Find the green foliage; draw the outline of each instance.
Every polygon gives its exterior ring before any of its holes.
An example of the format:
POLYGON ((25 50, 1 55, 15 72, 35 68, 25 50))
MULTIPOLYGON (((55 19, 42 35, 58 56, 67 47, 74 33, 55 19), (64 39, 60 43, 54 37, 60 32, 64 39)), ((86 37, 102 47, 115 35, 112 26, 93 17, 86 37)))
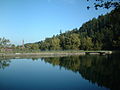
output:
POLYGON ((55 37, 50 38, 46 38, 44 42, 43 41, 39 42, 40 48, 42 50, 60 50, 60 42, 59 38, 58 38, 54 36, 55 37))
POLYGON ((25 48, 33 50, 38 50, 39 49, 39 45, 34 43, 30 44, 25 44, 25 48))
POLYGON ((85 50, 91 50, 93 46, 92 39, 93 38, 87 37, 85 39, 84 37, 81 41, 81 48, 85 50))
POLYGON ((60 39, 56 37, 52 37, 54 38, 51 38, 50 43, 50 50, 60 50, 60 39))
POLYGON ((116 10, 111 11, 111 13, 104 15, 99 16, 96 20, 96 18, 94 18, 85 23, 78 29, 76 28, 70 31, 70 30, 64 33, 63 34, 60 30, 60 34, 52 37, 51 38, 47 38, 43 41, 38 42, 34 44, 26 44, 26 48, 34 49, 47 50, 104 50, 116 50, 114 49, 120 50, 120 7, 118 7, 114 9, 116 10))
POLYGON ((10 41, 9 39, 6 39, 3 37, 4 38, 0 38, 0 48, 4 48, 9 46, 10 44, 9 45, 10 41))
POLYGON ((93 19, 89 21, 84 24, 83 25, 79 30, 80 35, 83 37, 88 37, 92 38, 93 45, 93 49, 95 50, 99 50, 104 49, 109 50, 118 49, 116 50, 120 49, 119 41, 118 37, 119 39, 120 33, 120 28, 119 23, 120 25, 119 21, 120 23, 120 12, 119 14, 120 8, 117 8, 110 13, 103 16, 104 15, 99 16, 98 19, 93 18, 93 19))
POLYGON ((62 42, 61 46, 64 45, 63 49, 68 50, 73 49, 71 50, 75 50, 79 49, 80 43, 80 41, 79 34, 71 33, 67 33, 67 34, 61 37, 62 38, 61 41, 62 42))

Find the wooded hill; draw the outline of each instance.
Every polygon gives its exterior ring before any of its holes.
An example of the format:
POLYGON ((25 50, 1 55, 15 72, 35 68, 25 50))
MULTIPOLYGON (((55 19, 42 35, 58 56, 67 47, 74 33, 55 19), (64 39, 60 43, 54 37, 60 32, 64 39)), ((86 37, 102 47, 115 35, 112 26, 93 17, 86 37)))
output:
POLYGON ((72 30, 70 30, 64 33, 60 32, 60 34, 55 36, 54 34, 54 36, 50 38, 46 38, 44 41, 40 41, 36 43, 29 44, 25 44, 25 47, 31 49, 51 50, 120 50, 120 7, 119 7, 109 13, 105 15, 99 15, 97 19, 95 18, 85 23, 78 29, 77 28, 72 30))

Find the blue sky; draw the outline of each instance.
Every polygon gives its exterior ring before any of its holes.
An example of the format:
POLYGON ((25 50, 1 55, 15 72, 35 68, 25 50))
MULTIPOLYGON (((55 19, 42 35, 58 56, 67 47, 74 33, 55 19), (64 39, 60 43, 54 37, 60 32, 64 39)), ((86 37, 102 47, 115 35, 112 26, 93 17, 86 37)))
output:
POLYGON ((110 12, 110 10, 102 9, 96 10, 93 8, 92 7, 89 11, 85 8, 89 5, 91 6, 94 0, 91 0, 91 2, 87 2, 87 0, 0 0, 0 37, 4 37, 10 39, 11 41, 11 43, 18 45, 18 44, 22 44, 22 40, 24 39, 25 43, 29 43, 36 42, 42 40, 43 40, 47 37, 50 37, 59 33, 61 29, 63 33, 64 32, 68 30, 71 30, 75 28, 79 28, 82 24, 91 19, 94 17, 98 17, 98 15, 104 14, 108 12, 110 12))

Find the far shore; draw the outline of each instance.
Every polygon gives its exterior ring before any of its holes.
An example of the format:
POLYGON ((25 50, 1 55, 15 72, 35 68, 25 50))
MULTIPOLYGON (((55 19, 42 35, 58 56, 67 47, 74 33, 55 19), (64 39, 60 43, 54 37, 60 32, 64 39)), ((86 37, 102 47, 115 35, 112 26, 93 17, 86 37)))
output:
POLYGON ((96 55, 97 54, 104 55, 108 54, 112 54, 112 51, 83 51, 71 52, 57 51, 59 52, 56 51, 54 52, 46 52, 32 53, 0 53, 0 56, 62 56, 66 55, 64 56, 69 55, 82 55, 91 54, 95 54, 96 55))

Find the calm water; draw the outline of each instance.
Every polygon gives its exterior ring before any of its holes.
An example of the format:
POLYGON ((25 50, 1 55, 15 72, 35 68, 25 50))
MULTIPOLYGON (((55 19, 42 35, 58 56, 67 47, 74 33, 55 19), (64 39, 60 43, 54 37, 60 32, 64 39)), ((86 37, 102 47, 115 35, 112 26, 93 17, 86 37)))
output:
POLYGON ((17 57, 13 59, 12 57, 10 58, 4 57, 0 57, 0 90, 44 90, 42 89, 61 90, 120 90, 120 58, 119 54, 114 54, 116 55, 108 55, 102 56, 98 55, 84 56, 72 56, 62 57, 58 57, 34 58, 36 57, 28 58, 19 58, 17 57))

